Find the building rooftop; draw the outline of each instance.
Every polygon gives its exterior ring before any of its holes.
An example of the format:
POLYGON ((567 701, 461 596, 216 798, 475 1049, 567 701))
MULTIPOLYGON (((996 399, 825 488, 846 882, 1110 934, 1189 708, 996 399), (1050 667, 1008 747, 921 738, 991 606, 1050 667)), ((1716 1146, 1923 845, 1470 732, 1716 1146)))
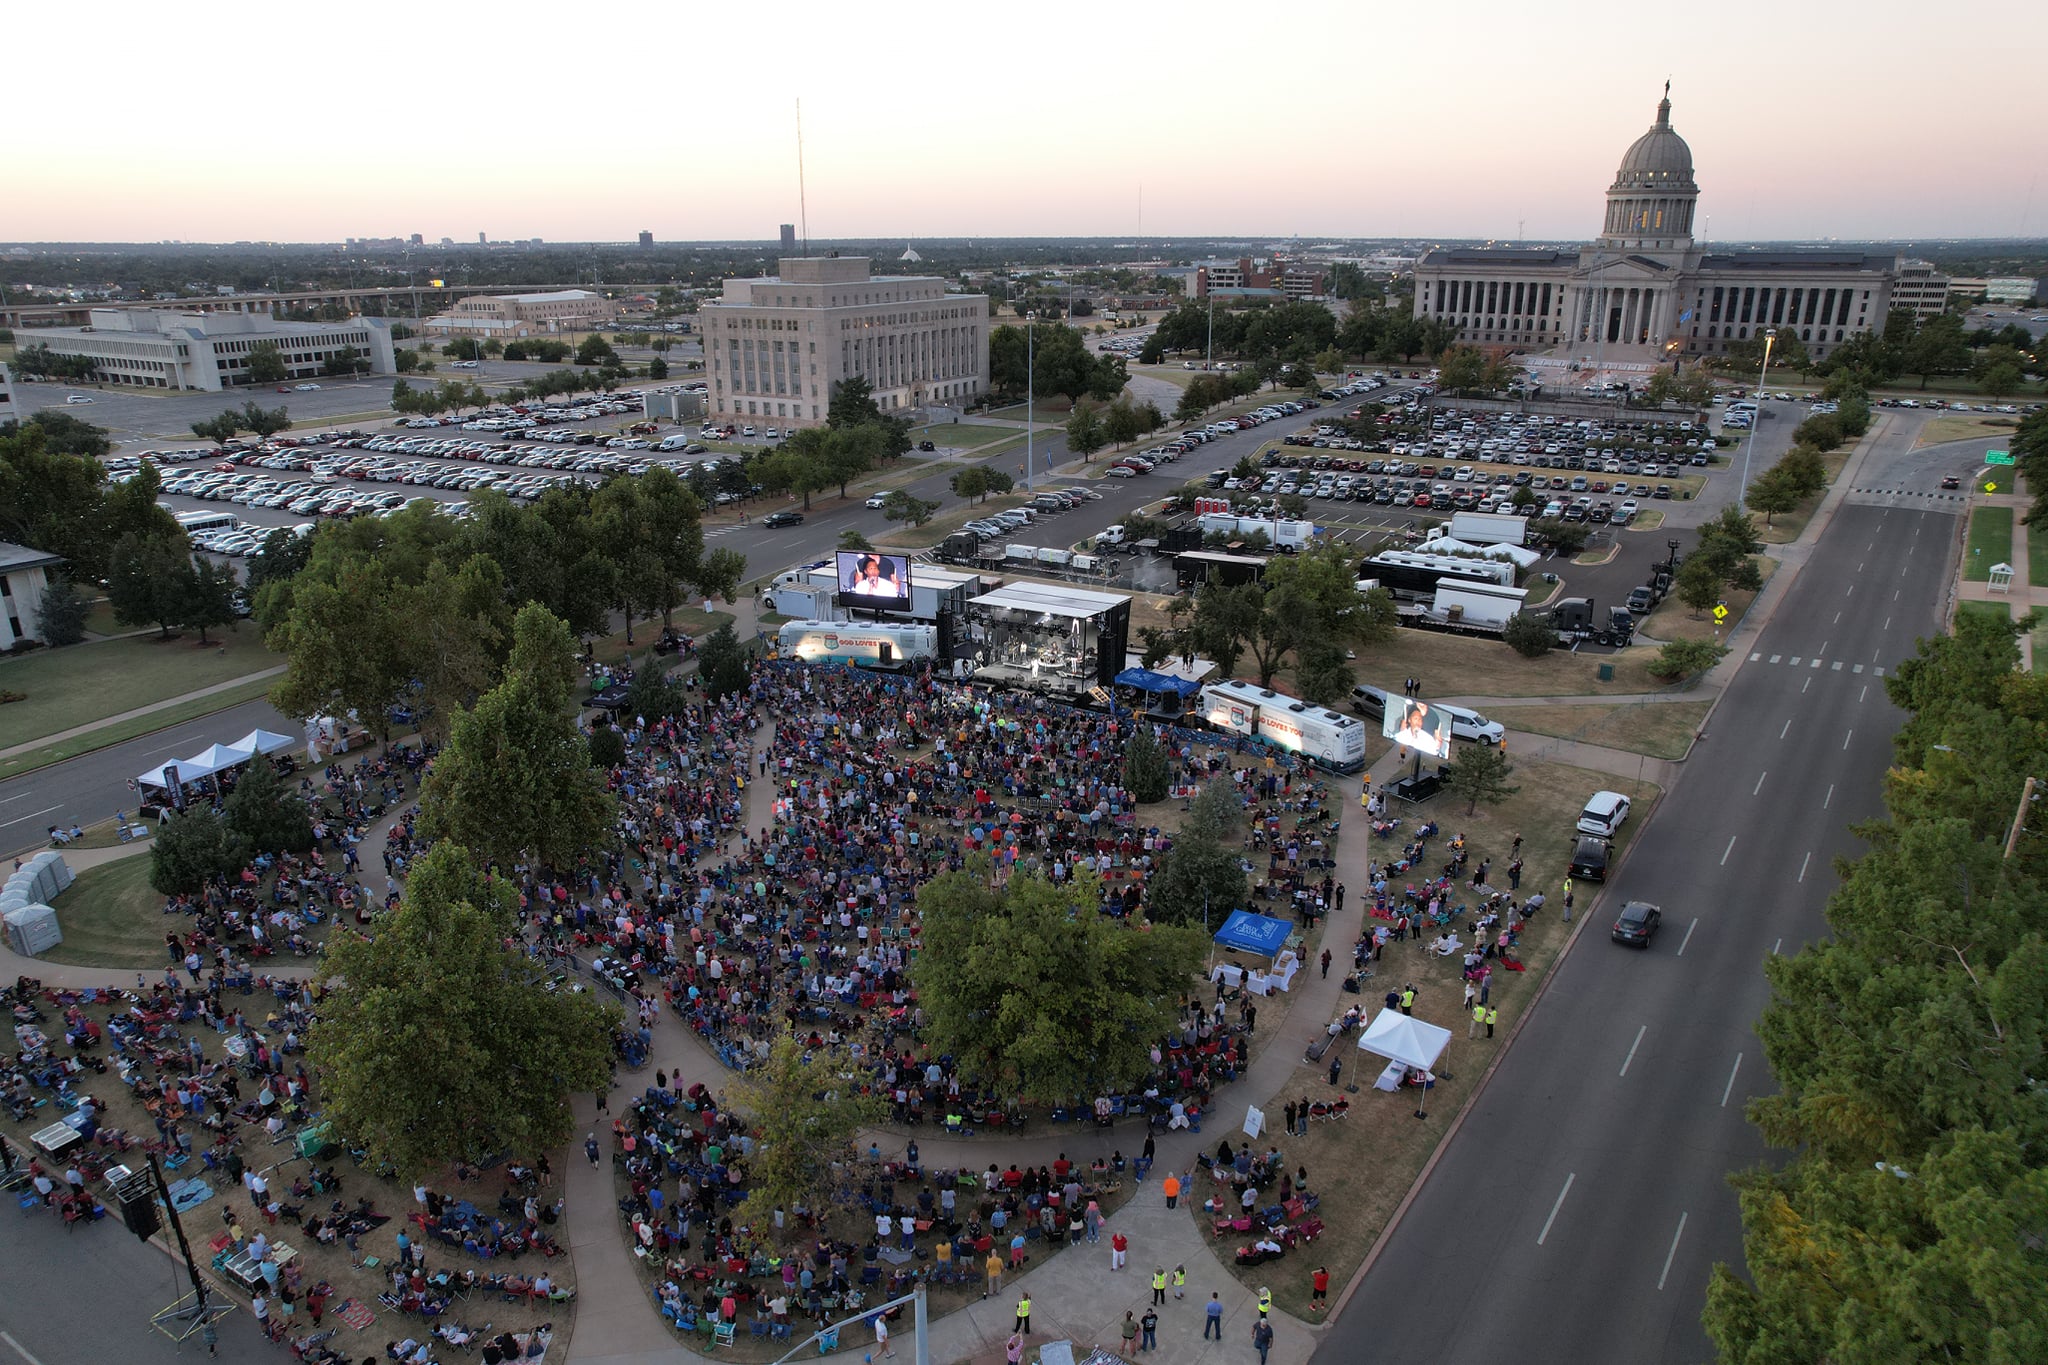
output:
POLYGON ((11 543, 0 542, 0 573, 58 565, 65 562, 62 557, 11 543))

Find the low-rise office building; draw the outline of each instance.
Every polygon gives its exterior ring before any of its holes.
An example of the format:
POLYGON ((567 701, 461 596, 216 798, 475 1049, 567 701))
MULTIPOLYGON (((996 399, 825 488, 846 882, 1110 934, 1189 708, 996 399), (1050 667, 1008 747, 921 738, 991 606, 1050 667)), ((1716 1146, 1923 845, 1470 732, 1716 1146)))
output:
POLYGON ((41 641, 41 607, 48 584, 47 571, 65 562, 61 557, 18 545, 0 542, 0 652, 9 649, 21 641, 41 641))
POLYGON ((318 378, 329 362, 350 350, 376 374, 396 374, 394 351, 387 322, 363 317, 343 323, 284 322, 259 314, 222 312, 186 313, 139 309, 94 308, 85 327, 35 329, 31 344, 44 344, 56 355, 83 356, 95 361, 100 382, 180 390, 218 391, 251 383, 248 356, 264 342, 277 348, 290 379, 318 378))
POLYGON ((710 416, 729 421, 763 419, 798 428, 823 424, 835 385, 848 378, 865 378, 884 412, 932 404, 961 405, 987 392, 989 373, 989 309, 986 295, 950 293, 945 279, 927 276, 872 276, 868 258, 834 257, 782 258, 777 276, 726 281, 722 298, 701 306, 698 320, 706 358, 710 416))
POLYGON ((618 305, 603 295, 590 290, 572 289, 534 293, 463 298, 447 311, 423 320, 422 330, 430 334, 508 340, 545 336, 564 331, 589 330, 603 326, 618 317, 618 305))

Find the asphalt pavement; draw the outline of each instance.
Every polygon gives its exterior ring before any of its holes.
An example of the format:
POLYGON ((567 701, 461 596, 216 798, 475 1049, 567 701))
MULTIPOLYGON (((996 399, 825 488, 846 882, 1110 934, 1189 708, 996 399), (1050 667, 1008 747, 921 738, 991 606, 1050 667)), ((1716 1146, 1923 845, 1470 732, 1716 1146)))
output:
POLYGON ((300 735, 303 727, 281 714, 266 701, 256 700, 178 724, 0 783, 0 851, 43 845, 43 833, 52 824, 90 824, 111 818, 116 810, 135 811, 139 796, 128 784, 138 773, 172 759, 198 752, 211 743, 231 741, 258 727, 288 735, 300 735))
MULTIPOLYGON (((1585 925, 1505 1061, 1466 1116, 1316 1355, 1319 1361, 1409 1362, 1520 1359, 1627 1363, 1712 1361, 1714 1351, 1699 1322, 1709 1270, 1717 1261, 1742 1266, 1739 1214, 1725 1174, 1770 1157, 1742 1107, 1773 1088, 1753 1026, 1768 998, 1760 962, 1824 935, 1823 905, 1837 884, 1833 859, 1862 851, 1847 826, 1881 812, 1880 789, 1902 714, 1886 700, 1882 679, 1939 625, 1954 557, 1957 509, 1877 506, 1843 498, 1729 686, 1675 788, 1656 810, 1608 888, 1577 887, 1585 925), (1660 904, 1664 923, 1651 947, 1640 952, 1609 942, 1609 926, 1627 899, 1660 904)), ((1895 449, 1886 458, 1931 481, 1951 454, 1908 459, 1895 449)))

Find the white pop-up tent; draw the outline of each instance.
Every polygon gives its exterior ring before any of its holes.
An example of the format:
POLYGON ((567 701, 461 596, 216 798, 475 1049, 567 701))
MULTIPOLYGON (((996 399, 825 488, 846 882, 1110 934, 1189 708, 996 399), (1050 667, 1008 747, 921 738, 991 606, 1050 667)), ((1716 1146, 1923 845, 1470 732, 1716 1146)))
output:
POLYGON ((213 744, 197 755, 165 764, 137 776, 136 780, 139 786, 162 789, 170 785, 165 769, 175 768, 177 781, 182 784, 190 784, 245 763, 253 756, 254 750, 242 747, 213 744))
POLYGON ((289 736, 267 731, 259 728, 235 741, 228 747, 268 756, 293 747, 298 741, 289 736))
MULTIPOLYGON (((1448 1029, 1403 1014, 1396 1010, 1384 1008, 1359 1037, 1358 1049, 1384 1057, 1401 1066, 1429 1072, 1443 1053, 1452 1037, 1448 1029)), ((1418 1101, 1417 1117, 1422 1117, 1425 1111, 1423 1101, 1418 1101)), ((1427 1085, 1422 1096, 1426 1102, 1427 1085)))

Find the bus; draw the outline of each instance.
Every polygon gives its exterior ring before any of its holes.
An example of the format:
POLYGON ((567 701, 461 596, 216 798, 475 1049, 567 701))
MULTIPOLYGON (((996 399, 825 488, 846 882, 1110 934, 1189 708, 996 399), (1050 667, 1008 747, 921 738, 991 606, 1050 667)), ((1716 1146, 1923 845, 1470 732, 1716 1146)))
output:
POLYGON ((820 620, 806 620, 785 623, 776 634, 780 657, 814 663, 839 662, 870 668, 894 669, 919 666, 936 658, 938 633, 932 625, 820 620))

